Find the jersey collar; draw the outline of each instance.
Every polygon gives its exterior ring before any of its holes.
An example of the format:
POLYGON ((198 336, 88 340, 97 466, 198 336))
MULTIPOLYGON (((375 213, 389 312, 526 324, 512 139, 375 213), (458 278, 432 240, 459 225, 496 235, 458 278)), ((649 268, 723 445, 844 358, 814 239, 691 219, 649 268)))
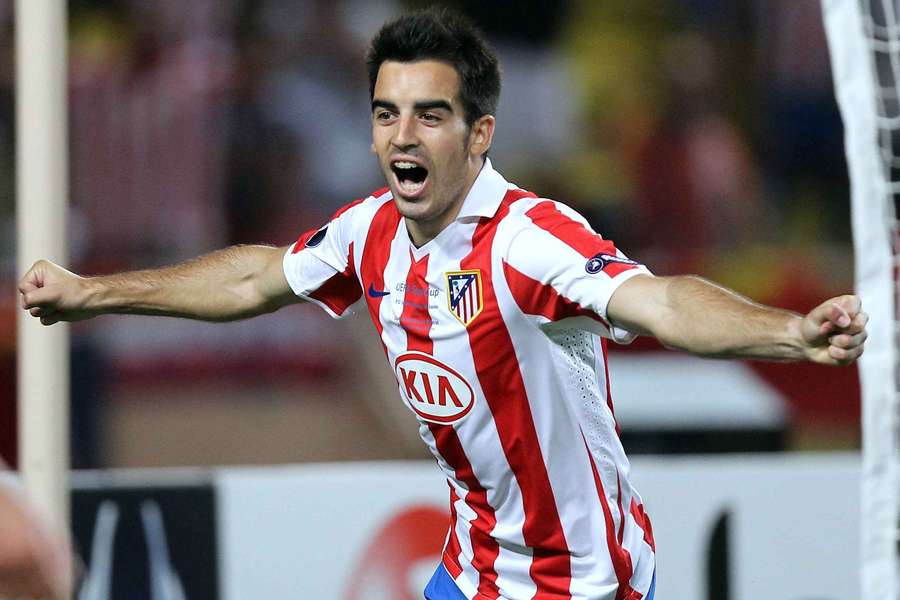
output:
POLYGON ((509 188, 508 182, 493 168, 490 159, 485 158, 485 163, 467 195, 457 216, 457 220, 469 217, 493 217, 498 209, 509 188))

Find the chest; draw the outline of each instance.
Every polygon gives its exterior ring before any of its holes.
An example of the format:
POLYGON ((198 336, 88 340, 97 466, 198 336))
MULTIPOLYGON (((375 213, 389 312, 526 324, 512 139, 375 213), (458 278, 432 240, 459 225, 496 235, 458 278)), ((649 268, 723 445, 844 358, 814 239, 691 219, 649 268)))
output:
POLYGON ((498 316, 493 278, 497 275, 496 258, 493 254, 493 237, 480 234, 485 228, 473 223, 453 223, 437 237, 421 248, 411 246, 402 222, 398 233, 384 251, 386 260, 381 268, 376 270, 376 286, 366 294, 370 313, 391 355, 411 349, 432 354, 435 345, 455 338, 466 339, 475 329, 483 327, 498 316))
POLYGON ((482 268, 458 269, 459 265, 452 265, 448 268, 429 268, 428 258, 409 264, 408 269, 388 270, 384 285, 386 294, 379 299, 369 298, 370 304, 374 299, 379 305, 374 307, 383 327, 403 346, 401 338, 406 335, 408 347, 411 341, 420 348, 427 340, 433 345, 435 341, 468 336, 469 331, 491 319, 491 310, 486 311, 486 298, 494 298, 491 282, 487 278, 489 272, 482 268))

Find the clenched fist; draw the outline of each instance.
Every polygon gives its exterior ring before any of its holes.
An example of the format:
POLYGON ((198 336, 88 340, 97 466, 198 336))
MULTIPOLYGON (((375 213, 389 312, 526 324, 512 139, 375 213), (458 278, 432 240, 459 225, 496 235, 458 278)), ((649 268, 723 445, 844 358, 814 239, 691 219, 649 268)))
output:
POLYGON ((852 363, 863 353, 865 341, 867 337, 866 325, 869 319, 868 314, 862 311, 860 297, 853 295, 844 295, 825 301, 807 314, 800 323, 800 334, 807 347, 806 351, 810 360, 818 363, 836 365, 844 365, 852 363))
POLYGON ((38 317, 43 325, 51 325, 60 321, 76 321, 92 317, 95 313, 87 309, 90 292, 87 278, 81 277, 47 260, 40 260, 23 276, 18 285, 18 289, 22 296, 23 307, 34 317, 38 317))

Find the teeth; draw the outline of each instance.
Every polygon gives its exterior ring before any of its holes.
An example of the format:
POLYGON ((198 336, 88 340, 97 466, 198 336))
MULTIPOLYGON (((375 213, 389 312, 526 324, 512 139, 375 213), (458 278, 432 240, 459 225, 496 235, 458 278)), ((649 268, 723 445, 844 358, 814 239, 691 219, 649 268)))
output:
POLYGON ((393 163, 394 167, 401 169, 410 169, 418 167, 418 165, 414 163, 405 161, 397 161, 393 163))

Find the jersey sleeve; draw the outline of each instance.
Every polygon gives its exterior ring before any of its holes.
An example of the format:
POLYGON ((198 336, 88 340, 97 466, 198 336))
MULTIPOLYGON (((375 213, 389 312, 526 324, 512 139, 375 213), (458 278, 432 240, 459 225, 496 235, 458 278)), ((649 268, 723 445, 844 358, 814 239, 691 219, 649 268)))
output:
POLYGON ((354 213, 352 209, 362 201, 358 201, 339 210, 328 223, 319 228, 305 232, 288 250, 283 259, 283 268, 287 281, 295 294, 320 306, 332 317, 339 318, 353 312, 351 308, 362 296, 362 289, 356 273, 353 237, 354 213))
POLYGON ((503 265, 509 289, 523 313, 536 317, 542 325, 570 319, 574 326, 591 331, 620 343, 630 343, 637 335, 611 324, 606 308, 615 290, 624 282, 637 275, 651 273, 645 266, 628 258, 610 242, 594 232, 583 217, 565 205, 544 199, 523 213, 526 220, 511 239, 503 265))

